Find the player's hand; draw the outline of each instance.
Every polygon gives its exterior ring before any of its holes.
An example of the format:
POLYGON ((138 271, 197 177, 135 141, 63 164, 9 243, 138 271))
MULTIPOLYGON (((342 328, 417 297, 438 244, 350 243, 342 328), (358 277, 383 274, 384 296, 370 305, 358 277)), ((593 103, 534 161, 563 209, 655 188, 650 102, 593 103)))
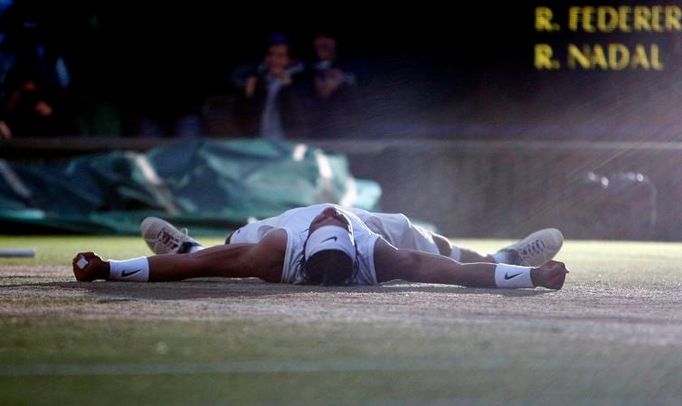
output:
POLYGON ((531 277, 535 286, 540 286, 556 290, 561 289, 564 283, 566 275, 569 272, 564 263, 556 261, 550 261, 545 264, 537 268, 534 268, 531 272, 531 277))
POLYGON ((93 252, 84 252, 82 253, 78 253, 72 260, 73 271, 77 280, 83 282, 88 282, 99 279, 107 279, 109 274, 109 264, 103 260, 93 252))

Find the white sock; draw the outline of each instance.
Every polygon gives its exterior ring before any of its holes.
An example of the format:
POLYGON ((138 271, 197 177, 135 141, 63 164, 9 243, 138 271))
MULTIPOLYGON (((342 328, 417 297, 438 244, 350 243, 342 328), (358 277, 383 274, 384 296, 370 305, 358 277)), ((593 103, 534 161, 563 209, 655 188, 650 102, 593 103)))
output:
POLYGON ((110 270, 108 279, 114 281, 128 281, 147 282, 149 279, 149 263, 147 257, 140 257, 126 260, 110 260, 109 262, 110 270))
POLYGON ((500 250, 495 253, 491 254, 490 254, 494 259, 496 263, 507 263, 508 261, 508 256, 509 256, 507 251, 500 250))
POLYGON ((460 261, 461 259, 461 251, 459 247, 452 245, 451 248, 450 258, 451 258, 456 261, 460 261))
POLYGON ((532 281, 531 274, 531 267, 526 267, 503 264, 497 264, 495 271, 495 283, 497 288, 531 288, 535 286, 532 281))
POLYGON ((199 245, 195 245, 190 247, 188 253, 193 253, 204 249, 205 248, 199 245))

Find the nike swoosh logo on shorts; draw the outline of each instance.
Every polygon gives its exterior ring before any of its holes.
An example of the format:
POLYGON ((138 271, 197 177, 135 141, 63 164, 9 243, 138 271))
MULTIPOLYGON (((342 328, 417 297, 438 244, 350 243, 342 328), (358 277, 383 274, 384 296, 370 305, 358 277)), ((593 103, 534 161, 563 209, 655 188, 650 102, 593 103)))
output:
POLYGON ((123 278, 131 276, 141 271, 141 269, 137 269, 139 270, 131 271, 133 272, 122 271, 121 276, 123 278))

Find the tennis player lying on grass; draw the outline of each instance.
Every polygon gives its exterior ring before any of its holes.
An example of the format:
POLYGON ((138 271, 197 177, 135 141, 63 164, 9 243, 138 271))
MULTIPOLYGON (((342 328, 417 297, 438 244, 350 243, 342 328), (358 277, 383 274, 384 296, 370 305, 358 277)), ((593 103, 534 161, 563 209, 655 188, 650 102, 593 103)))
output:
POLYGON ((568 271, 563 263, 552 261, 563 242, 563 237, 557 229, 541 230, 491 255, 483 255, 452 245, 446 238, 413 225, 403 214, 371 213, 363 210, 342 208, 332 204, 321 204, 289 210, 281 215, 246 225, 229 235, 225 245, 203 248, 196 241, 163 220, 151 217, 144 220, 141 229, 145 241, 157 255, 118 261, 104 261, 92 252, 78 253, 72 262, 76 279, 80 281, 106 280, 119 281, 174 281, 200 277, 256 277, 268 282, 321 285, 372 285, 396 279, 417 282, 448 284, 485 288, 529 288, 541 286, 551 289, 561 289, 568 271))

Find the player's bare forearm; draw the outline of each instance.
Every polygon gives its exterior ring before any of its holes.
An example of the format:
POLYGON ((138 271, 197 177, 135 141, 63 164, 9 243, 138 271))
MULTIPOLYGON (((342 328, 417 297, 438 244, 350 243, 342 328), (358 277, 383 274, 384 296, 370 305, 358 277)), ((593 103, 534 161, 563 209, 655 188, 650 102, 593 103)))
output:
POLYGON ((485 263, 476 263, 462 264, 445 257, 439 258, 428 258, 424 263, 415 276, 415 282, 451 284, 469 287, 482 288, 495 288, 495 264, 485 263))
POLYGON ((507 276, 509 266, 490 263, 474 263, 464 264, 445 257, 412 250, 397 249, 384 241, 378 240, 375 251, 375 262, 378 282, 384 282, 389 280, 400 279, 417 282, 430 283, 452 284, 470 287, 485 288, 501 287, 496 281, 496 274, 500 273, 502 287, 529 287, 540 286, 552 289, 561 289, 568 271, 562 262, 550 261, 538 268, 532 268, 516 267, 510 277, 507 276), (505 282, 523 274, 527 275, 526 282, 513 284, 505 282))
POLYGON ((471 287, 490 288, 495 287, 495 264, 483 263, 462 264, 447 257, 410 250, 398 250, 387 260, 379 258, 377 266, 377 272, 381 282, 393 279, 401 279, 416 282, 428 283, 451 284, 471 287))
MULTIPOLYGON (((178 281, 191 278, 224 276, 229 277, 247 277, 256 276, 249 266, 240 259, 248 250, 250 245, 236 244, 235 245, 214 247, 190 254, 177 255, 173 254, 159 255, 147 257, 148 265, 148 282, 178 281)), ((78 280, 85 281, 102 279, 107 280, 113 279, 111 269, 112 265, 111 261, 103 261, 95 253, 79 253, 74 260, 74 272, 78 280)), ((131 275, 137 270, 132 270, 127 273, 131 275)))
POLYGON ((173 254, 151 256, 122 261, 105 262, 92 252, 80 253, 73 260, 74 275, 78 281, 90 281, 99 279, 112 280, 151 281, 156 282, 181 280, 200 277, 256 277, 272 282, 278 282, 281 278, 283 251, 286 244, 286 237, 280 234, 273 233, 258 244, 234 244, 217 246, 201 250, 194 253, 177 255, 173 254))
POLYGON ((267 280, 268 269, 253 258, 254 244, 231 244, 207 248, 191 254, 181 255, 161 255, 149 257, 150 275, 150 281, 172 281, 203 277, 230 277, 234 278, 259 277, 267 280))
MULTIPOLYGON (((190 254, 177 255, 171 254, 151 256, 146 258, 148 262, 146 271, 148 276, 145 280, 151 282, 178 281, 192 278, 207 277, 260 277, 267 280, 267 269, 254 267, 253 262, 247 260, 253 244, 234 244, 227 246, 220 246, 209 248, 190 254)), ((131 276, 137 273, 140 267, 135 263, 131 264, 132 268, 121 272, 112 272, 112 262, 104 261, 92 252, 78 254, 74 261, 74 273, 78 281, 107 280, 124 280, 139 281, 139 279, 126 279, 126 274, 131 276)), ((144 256, 141 260, 145 260, 144 256)))

